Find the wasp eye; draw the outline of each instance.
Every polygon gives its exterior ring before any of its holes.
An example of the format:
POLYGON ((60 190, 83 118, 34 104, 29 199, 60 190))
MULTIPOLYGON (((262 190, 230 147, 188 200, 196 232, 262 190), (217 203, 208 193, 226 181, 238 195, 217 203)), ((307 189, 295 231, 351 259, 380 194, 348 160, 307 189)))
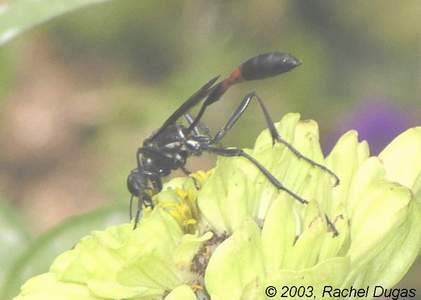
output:
POLYGON ((140 194, 141 189, 142 175, 137 170, 134 170, 128 175, 127 180, 127 187, 129 191, 132 195, 137 196, 140 194))

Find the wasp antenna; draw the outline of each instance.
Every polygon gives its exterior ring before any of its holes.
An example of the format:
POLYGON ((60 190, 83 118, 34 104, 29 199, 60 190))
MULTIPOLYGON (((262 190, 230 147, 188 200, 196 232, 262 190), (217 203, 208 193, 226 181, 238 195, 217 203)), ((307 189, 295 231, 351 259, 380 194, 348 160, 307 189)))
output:
POLYGON ((289 71, 300 65, 301 61, 292 55, 287 53, 275 52, 270 53, 262 54, 249 59, 245 62, 239 67, 241 71, 241 77, 245 80, 255 80, 262 79, 278 75, 289 71))

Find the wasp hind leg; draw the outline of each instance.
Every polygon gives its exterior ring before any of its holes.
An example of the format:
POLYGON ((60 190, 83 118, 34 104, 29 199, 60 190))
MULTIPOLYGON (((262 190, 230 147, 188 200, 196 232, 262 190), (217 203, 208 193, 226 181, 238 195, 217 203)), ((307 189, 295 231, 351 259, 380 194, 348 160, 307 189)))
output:
POLYGON ((206 150, 212 153, 223 156, 231 157, 236 156, 243 157, 249 161, 258 168, 261 173, 279 190, 281 190, 285 192, 291 196, 299 202, 303 204, 307 204, 309 202, 303 198, 284 186, 281 182, 272 175, 269 170, 268 170, 259 162, 254 158, 245 152, 241 149, 233 148, 224 148, 208 147, 206 150))
POLYGON ((287 147, 287 149, 293 153, 296 157, 305 161, 311 165, 320 169, 328 173, 334 178, 335 182, 335 186, 339 184, 340 180, 336 174, 324 165, 320 164, 309 158, 305 156, 300 152, 291 144, 287 141, 281 137, 278 131, 275 126, 273 121, 266 107, 261 99, 255 92, 251 92, 246 95, 243 99, 238 107, 231 116, 225 126, 217 132, 213 141, 215 144, 219 143, 226 134, 235 124, 242 115, 246 110, 253 99, 257 101, 263 113, 264 117, 266 123, 274 143, 275 141, 280 143, 287 147))
MULTIPOLYGON (((285 192, 302 204, 308 204, 308 201, 295 193, 286 187, 277 179, 259 162, 254 158, 245 152, 241 149, 233 148, 226 148, 208 147, 206 150, 212 153, 223 156, 232 157, 236 156, 239 157, 243 157, 256 166, 259 170, 277 189, 285 192)), ((334 224, 329 218, 327 214, 324 214, 329 231, 333 232, 334 237, 338 236, 339 233, 334 224)))

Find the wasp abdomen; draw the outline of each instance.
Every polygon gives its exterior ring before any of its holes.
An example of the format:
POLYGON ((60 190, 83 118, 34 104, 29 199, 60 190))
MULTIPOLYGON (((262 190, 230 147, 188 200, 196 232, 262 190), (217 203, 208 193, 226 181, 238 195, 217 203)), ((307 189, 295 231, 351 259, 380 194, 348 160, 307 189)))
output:
POLYGON ((241 74, 243 79, 248 80, 252 80, 263 79, 269 77, 275 76, 279 74, 287 72, 301 64, 300 60, 292 55, 287 53, 273 52, 259 55, 248 60, 241 65, 241 74))

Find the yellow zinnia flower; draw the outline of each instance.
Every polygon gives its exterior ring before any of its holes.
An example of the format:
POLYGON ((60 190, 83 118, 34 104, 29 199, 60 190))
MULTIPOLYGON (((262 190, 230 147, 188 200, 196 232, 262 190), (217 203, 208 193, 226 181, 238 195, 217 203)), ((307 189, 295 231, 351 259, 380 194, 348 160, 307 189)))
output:
POLYGON ((376 286, 386 289, 392 288, 406 273, 418 254, 421 244, 421 127, 413 128, 401 134, 377 157, 370 157, 367 142, 359 142, 355 130, 344 134, 326 159, 322 155, 319 144, 317 124, 313 121, 299 121, 299 114, 288 114, 276 125, 282 136, 308 157, 332 169, 341 179, 339 186, 334 186, 330 175, 298 158, 282 145, 273 143, 267 130, 259 136, 253 149, 244 150, 260 162, 288 188, 309 201, 308 205, 301 204, 287 194, 276 189, 251 163, 241 157, 229 158, 219 157, 215 168, 208 173, 198 173, 195 178, 176 178, 166 184, 163 191, 155 196, 156 209, 145 211, 137 230, 132 230, 132 224, 124 224, 91 234, 80 241, 75 248, 64 253, 55 260, 48 273, 30 279, 15 300, 52 299, 145 299, 187 300, 204 299, 221 300, 268 299, 280 294, 282 286, 289 288, 287 296, 315 298, 348 298, 350 288, 367 290, 366 298, 372 298, 376 286))

